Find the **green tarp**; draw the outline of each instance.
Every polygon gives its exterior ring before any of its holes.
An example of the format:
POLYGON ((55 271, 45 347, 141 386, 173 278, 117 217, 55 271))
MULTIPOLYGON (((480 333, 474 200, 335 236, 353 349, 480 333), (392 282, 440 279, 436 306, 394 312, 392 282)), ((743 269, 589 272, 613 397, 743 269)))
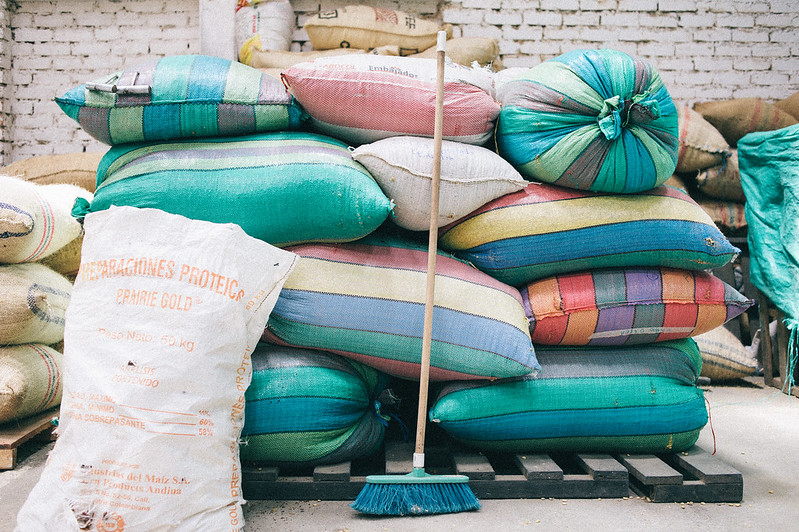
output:
POLYGON ((748 243, 750 251, 750 278, 752 283, 786 315, 785 323, 790 333, 786 374, 786 387, 794 386, 793 371, 797 361, 799 324, 799 124, 777 130, 747 134, 738 143, 739 167, 746 200, 745 212, 748 225, 748 243))

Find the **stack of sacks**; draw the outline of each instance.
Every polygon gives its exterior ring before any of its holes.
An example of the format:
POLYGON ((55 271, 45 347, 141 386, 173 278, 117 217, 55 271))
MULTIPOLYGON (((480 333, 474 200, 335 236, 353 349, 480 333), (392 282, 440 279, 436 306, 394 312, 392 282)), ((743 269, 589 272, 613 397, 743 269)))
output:
MULTIPOLYGON (((0 173, 25 180, 38 185, 45 185, 56 184, 77 186, 91 193, 95 191, 97 169, 103 153, 74 152, 72 153, 36 156, 16 161, 0 169, 0 173)), ((38 260, 73 281, 80 265, 81 250, 83 239, 82 230, 79 236, 50 254, 38 260)), ((68 202, 74 197, 69 194, 64 204, 67 209, 71 208, 68 202)))
POLYGON ((240 63, 207 56, 186 55, 166 57, 75 88, 56 101, 93 136, 113 146, 99 164, 94 201, 76 204, 76 216, 118 205, 155 208, 195 219, 221 223, 235 222, 251 235, 277 245, 310 241, 346 241, 364 236, 380 225, 390 213, 390 203, 366 171, 354 162, 345 145, 335 139, 296 131, 303 124, 303 112, 279 81, 240 63))
MULTIPOLYGON (((436 21, 421 19, 413 14, 395 10, 364 5, 350 5, 336 9, 323 11, 307 20, 301 29, 307 34, 311 49, 303 51, 288 51, 264 45, 262 37, 254 36, 241 46, 239 54, 240 61, 279 78, 282 71, 293 65, 329 56, 369 53, 379 55, 435 58, 437 33, 442 30, 447 32, 447 45, 448 59, 455 63, 466 66, 478 65, 496 70, 501 68, 498 42, 495 38, 479 37, 453 37, 451 25, 440 26, 436 21)), ((278 28, 282 28, 283 22, 272 19, 278 28)), ((237 12, 237 16, 248 8, 241 8, 237 12)), ((263 2, 249 9, 264 6, 263 2)), ((283 2, 268 2, 267 6, 283 2)))
MULTIPOLYGON (((236 223, 249 235, 279 246, 313 242, 341 242, 359 239, 377 229, 391 213, 392 204, 363 166, 354 161, 346 144, 328 136, 301 131, 306 115, 280 81, 240 63, 207 56, 190 55, 165 57, 72 89, 56 102, 92 136, 112 146, 98 164, 95 197, 76 200, 72 213, 77 218, 115 206, 153 208, 194 219, 220 223, 236 223)), ((355 431, 354 437, 372 438, 369 443, 340 440, 340 434, 322 434, 339 439, 336 443, 362 453, 375 449, 374 435, 382 436, 382 431, 355 431)), ((306 417, 308 412, 298 411, 293 415, 306 417)), ((312 455, 309 449, 303 456, 315 460, 312 455)), ((282 461, 273 455, 263 459, 282 461)), ((200 277, 197 282, 212 282, 200 277)), ((252 422, 258 425, 257 413, 252 422)))
POLYGON ((799 121, 790 111, 796 112, 796 97, 770 103, 758 98, 740 98, 720 101, 698 102, 693 107, 679 106, 680 142, 679 158, 675 176, 681 180, 689 192, 725 233, 732 236, 745 235, 747 225, 744 213, 745 195, 742 187, 738 162, 737 143, 746 133, 779 129, 795 124, 799 121))
MULTIPOLYGON (((62 358, 60 347, 64 333, 64 319, 73 284, 66 276, 41 262, 59 255, 82 235, 82 226, 69 214, 76 198, 91 199, 91 193, 77 186, 66 184, 38 184, 14 177, 0 175, 0 289, 0 391, 0 423, 30 416, 60 404, 62 392, 62 358)), ((62 261, 55 261, 67 269, 72 267, 62 261)))
POLYGON ((525 189, 496 199, 441 230, 439 245, 501 281, 519 288, 541 369, 538 375, 487 383, 451 383, 442 390, 429 416, 457 439, 482 449, 521 452, 591 451, 612 452, 681 451, 692 446, 708 418, 702 392, 696 385, 703 362, 692 336, 712 330, 744 311, 753 303, 707 271, 725 265, 739 252, 688 194, 662 184, 674 173, 678 157, 678 112, 657 73, 647 62, 610 50, 572 52, 541 64, 504 83, 497 93, 502 105, 496 137, 499 151, 532 181, 525 189))

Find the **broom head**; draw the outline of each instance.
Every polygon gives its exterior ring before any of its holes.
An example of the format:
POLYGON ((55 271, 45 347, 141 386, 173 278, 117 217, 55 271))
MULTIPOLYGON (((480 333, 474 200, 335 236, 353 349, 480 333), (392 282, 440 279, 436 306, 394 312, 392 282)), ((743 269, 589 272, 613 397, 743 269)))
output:
POLYGON ((412 472, 406 475, 371 475, 366 477, 366 484, 351 506, 359 512, 375 515, 390 515, 397 516, 454 513, 480 509, 480 504, 468 485, 468 477, 463 475, 432 475, 419 468, 414 468, 412 472))

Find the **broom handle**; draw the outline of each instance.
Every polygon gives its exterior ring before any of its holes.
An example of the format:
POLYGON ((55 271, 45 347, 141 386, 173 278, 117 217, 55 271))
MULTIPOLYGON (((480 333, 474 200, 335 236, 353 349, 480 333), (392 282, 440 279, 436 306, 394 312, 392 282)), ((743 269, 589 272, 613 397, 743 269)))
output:
POLYGON ((441 156, 443 129, 444 67, 445 59, 445 52, 446 32, 442 31, 438 33, 437 46, 437 61, 436 82, 437 86, 434 131, 434 146, 430 204, 430 221, 428 247, 428 262, 427 267, 424 322, 417 421, 417 430, 414 460, 414 467, 423 468, 424 441, 427 417, 427 407, 431 352, 437 244, 441 156), (420 466, 416 461, 421 460, 420 466))

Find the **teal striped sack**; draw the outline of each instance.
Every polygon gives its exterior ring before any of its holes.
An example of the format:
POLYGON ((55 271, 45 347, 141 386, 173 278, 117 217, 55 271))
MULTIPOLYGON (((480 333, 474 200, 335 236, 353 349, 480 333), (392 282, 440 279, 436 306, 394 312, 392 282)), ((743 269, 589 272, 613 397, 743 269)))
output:
POLYGON ((498 93, 501 109, 496 136, 499 152, 528 178, 571 188, 618 193, 630 193, 651 189, 665 182, 674 173, 678 157, 679 135, 677 110, 656 69, 645 61, 614 50, 600 49, 569 52, 531 68, 515 79, 503 84, 498 93))
MULTIPOLYGON (((277 343, 331 351, 356 360, 396 377, 419 380, 421 361, 427 262, 427 247, 398 237, 372 235, 357 242, 334 245, 310 244, 289 248, 301 258, 281 291, 262 339, 277 343)), ((430 377, 431 381, 497 378, 524 375, 539 369, 535 356, 519 291, 442 252, 436 258, 435 306, 433 316, 430 377)))
POLYGON ((279 132, 237 137, 134 144, 112 147, 102 159, 98 168, 97 186, 93 202, 77 202, 72 214, 78 217, 116 205, 155 208, 190 218, 220 223, 236 223, 251 236, 278 246, 310 241, 337 242, 359 239, 382 225, 391 212, 391 203, 367 170, 353 159, 347 145, 329 137, 301 132, 279 132))
POLYGON ((429 418, 457 440, 481 450, 524 453, 561 451, 639 453, 676 452, 691 448, 708 419, 703 392, 696 384, 701 368, 701 355, 692 338, 626 347, 537 347, 537 355, 544 369, 538 375, 485 383, 449 383, 443 387, 429 413, 429 418))
POLYGON ((580 191, 541 183, 530 183, 524 190, 506 195, 490 202, 440 231, 439 245, 503 282, 517 286, 557 274, 613 267, 668 267, 692 270, 708 270, 728 264, 739 252, 719 230, 707 213, 685 192, 663 185, 649 191, 624 195, 580 191))
POLYGON ((103 143, 114 145, 131 142, 172 140, 180 138, 240 135, 258 132, 297 129, 306 116, 279 80, 245 64, 216 57, 197 55, 176 55, 153 60, 78 86, 54 99, 60 108, 90 135, 103 143))
POLYGON ((277 465, 307 466, 344 462, 368 456, 378 448, 383 440, 388 417, 381 412, 380 395, 388 383, 388 377, 371 368, 331 353, 265 344, 259 344, 252 356, 253 376, 245 395, 245 416, 240 453, 242 460, 277 465))

